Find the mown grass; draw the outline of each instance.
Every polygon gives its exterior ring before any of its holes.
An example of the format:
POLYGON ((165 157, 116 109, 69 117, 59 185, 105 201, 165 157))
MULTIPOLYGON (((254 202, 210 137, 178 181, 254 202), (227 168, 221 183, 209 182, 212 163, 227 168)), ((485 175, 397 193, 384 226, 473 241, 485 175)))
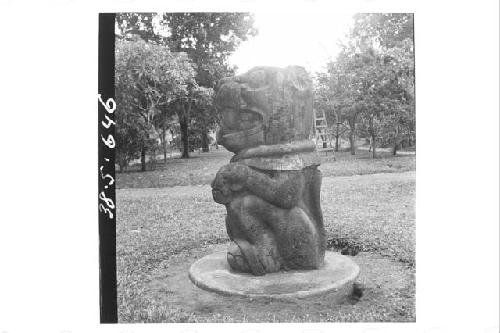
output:
MULTIPOLYGON (((118 306, 120 322, 296 322, 341 321, 415 321, 415 172, 397 174, 382 174, 353 177, 324 177, 322 189, 322 207, 329 244, 333 246, 340 240, 345 245, 359 246, 364 252, 353 258, 360 265, 362 273, 359 279, 365 288, 365 294, 357 304, 346 303, 336 306, 323 301, 305 302, 265 302, 219 296, 213 293, 199 291, 188 281, 187 272, 190 264, 216 244, 228 242, 225 227, 225 208, 212 200, 209 186, 181 186, 153 189, 125 189, 117 191, 117 226, 118 306), (164 280, 176 269, 182 271, 175 283, 152 289, 151 285, 158 277, 158 270, 164 280)), ((354 170, 381 170, 381 164, 356 161, 348 165, 354 170)), ((400 171, 414 164, 414 158, 404 157, 383 159, 393 165, 401 165, 400 171)), ((329 167, 322 172, 336 175, 342 171, 334 167, 329 167)), ((215 168, 218 160, 214 158, 213 165, 207 168, 215 168)), ((323 164, 336 164, 328 161, 323 164)))
POLYGON ((329 245, 334 248, 356 247, 362 251, 375 252, 415 267, 415 183, 414 172, 409 173, 389 174, 378 174, 367 177, 350 177, 324 178, 322 186, 322 209, 326 220, 325 227, 327 232, 330 236, 329 245))
MULTIPOLYGON (((207 153, 192 153, 190 159, 181 159, 177 157, 159 161, 156 165, 155 170, 143 172, 136 171, 121 173, 117 173, 117 188, 159 188, 177 186, 210 184, 219 168, 228 162, 233 154, 222 148, 207 153)), ((415 170, 415 155, 402 154, 394 156, 387 152, 379 152, 377 159, 372 159, 369 151, 359 149, 354 156, 347 152, 320 154, 322 161, 320 168, 324 177, 358 175, 380 173, 395 173, 415 170)), ((131 170, 138 170, 138 166, 131 166, 131 170)))

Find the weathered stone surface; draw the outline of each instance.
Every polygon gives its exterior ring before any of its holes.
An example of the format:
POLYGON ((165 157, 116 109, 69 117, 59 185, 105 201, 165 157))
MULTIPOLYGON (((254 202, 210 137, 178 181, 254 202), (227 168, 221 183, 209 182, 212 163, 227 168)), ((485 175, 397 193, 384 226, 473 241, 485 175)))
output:
POLYGON ((262 144, 271 145, 300 140, 308 140, 311 133, 313 121, 312 104, 313 104, 312 83, 304 68, 296 66, 291 66, 283 69, 272 67, 256 67, 244 74, 233 78, 226 78, 221 81, 217 88, 216 102, 218 109, 222 111, 223 117, 222 129, 219 133, 222 144, 230 151, 239 152, 241 149, 262 144))
POLYGON ((226 260, 226 254, 224 250, 204 257, 193 264, 190 269, 189 276, 192 282, 200 288, 226 295, 236 295, 254 298, 303 298, 311 296, 316 296, 327 293, 334 295, 334 299, 339 301, 351 292, 353 283, 359 273, 359 267, 348 257, 332 252, 326 252, 324 265, 319 270, 299 270, 283 271, 266 275, 257 279, 249 274, 236 273, 231 270, 226 260))
POLYGON ((219 133, 219 142, 235 154, 230 163, 219 170, 212 184, 214 201, 226 205, 227 211, 226 224, 228 235, 234 243, 227 252, 227 259, 230 266, 235 272, 247 272, 257 275, 293 269, 319 269, 323 264, 326 243, 320 201, 321 173, 317 168, 319 160, 314 143, 310 140, 312 128, 312 83, 303 67, 290 66, 284 69, 269 67, 257 67, 238 77, 222 79, 217 88, 216 105, 223 116, 222 127, 219 133))

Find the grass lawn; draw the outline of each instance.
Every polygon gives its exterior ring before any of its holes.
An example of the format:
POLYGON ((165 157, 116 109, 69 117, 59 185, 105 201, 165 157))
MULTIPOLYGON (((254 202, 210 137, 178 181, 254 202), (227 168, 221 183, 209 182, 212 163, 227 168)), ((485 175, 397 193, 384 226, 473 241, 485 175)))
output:
POLYGON ((415 172, 400 172, 415 169, 415 157, 406 155, 373 160, 361 156, 362 152, 353 160, 348 153, 338 153, 336 162, 327 157, 321 167, 324 176, 322 190, 322 208, 330 246, 356 245, 363 251, 352 259, 361 267, 359 282, 365 290, 360 301, 334 305, 320 299, 302 302, 286 301, 254 301, 247 299, 226 297, 200 290, 189 282, 186 269, 198 258, 217 249, 225 248, 228 241, 225 229, 225 208, 212 200, 210 186, 204 185, 167 187, 172 185, 205 184, 210 182, 218 168, 229 160, 229 153, 222 151, 199 156, 188 161, 180 160, 169 161, 164 169, 145 173, 127 173, 118 175, 117 203, 117 245, 118 309, 120 322, 283 322, 354 321, 415 321, 415 172), (380 174, 346 177, 331 177, 336 176, 369 173, 380 174), (138 189, 129 187, 161 187, 138 189))
MULTIPOLYGON (((228 162, 233 154, 222 148, 207 153, 191 153, 191 159, 167 158, 166 163, 162 160, 157 164, 155 170, 143 172, 134 171, 123 173, 117 173, 117 188, 159 188, 177 186, 210 184, 219 168, 228 162)), ((378 159, 372 159, 370 153, 366 150, 359 149, 354 156, 347 152, 330 153, 326 155, 321 153, 322 163, 320 167, 324 177, 358 175, 380 173, 395 173, 415 170, 415 155, 402 154, 394 156, 387 152, 380 152, 378 159)), ((129 170, 139 170, 139 165, 133 165, 129 170)))

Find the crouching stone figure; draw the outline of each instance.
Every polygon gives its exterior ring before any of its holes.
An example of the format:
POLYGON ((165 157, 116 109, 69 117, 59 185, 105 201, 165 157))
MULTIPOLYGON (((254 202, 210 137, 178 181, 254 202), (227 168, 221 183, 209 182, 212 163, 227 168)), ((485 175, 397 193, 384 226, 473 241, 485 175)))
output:
POLYGON ((223 117, 221 129, 218 135, 218 142, 235 154, 229 163, 220 169, 212 183, 212 193, 215 201, 227 207, 226 226, 229 237, 233 242, 228 250, 227 259, 230 266, 234 271, 258 275, 291 269, 318 269, 323 263, 326 243, 320 201, 321 173, 318 169, 319 161, 315 144, 310 139, 313 121, 312 98, 312 84, 305 70, 301 67, 292 66, 283 69, 271 67, 257 67, 242 75, 221 80, 218 84, 215 103, 223 117))

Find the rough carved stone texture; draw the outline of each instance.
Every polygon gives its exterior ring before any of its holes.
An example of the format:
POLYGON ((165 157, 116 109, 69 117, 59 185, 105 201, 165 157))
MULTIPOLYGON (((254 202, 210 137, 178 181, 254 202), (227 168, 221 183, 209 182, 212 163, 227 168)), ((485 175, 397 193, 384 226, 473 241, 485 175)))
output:
POLYGON ((303 67, 291 66, 283 69, 271 67, 257 67, 240 76, 219 81, 215 102, 223 117, 218 141, 235 154, 229 163, 219 170, 212 184, 213 199, 217 202, 225 205, 227 209, 226 225, 228 234, 233 243, 227 254, 228 263, 233 270, 258 275, 290 269, 318 269, 323 263, 326 244, 320 201, 321 173, 317 168, 319 161, 315 145, 310 139, 313 121, 312 98, 312 83, 303 67))

